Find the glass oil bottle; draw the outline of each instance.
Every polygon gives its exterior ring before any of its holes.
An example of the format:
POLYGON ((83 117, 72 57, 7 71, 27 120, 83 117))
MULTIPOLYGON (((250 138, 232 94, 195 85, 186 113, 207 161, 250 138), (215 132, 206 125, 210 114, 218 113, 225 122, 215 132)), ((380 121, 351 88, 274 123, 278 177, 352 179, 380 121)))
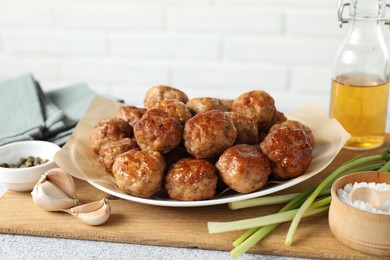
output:
POLYGON ((330 117, 336 118, 351 135, 344 148, 359 150, 372 149, 378 147, 384 143, 386 124, 389 84, 389 54, 382 31, 382 22, 389 23, 385 18, 385 8, 390 6, 383 0, 351 0, 348 4, 340 0, 339 5, 338 17, 340 22, 340 27, 345 23, 349 23, 349 31, 337 54, 332 73, 332 83, 330 113, 330 117), (344 7, 349 7, 349 16, 344 17, 344 7))

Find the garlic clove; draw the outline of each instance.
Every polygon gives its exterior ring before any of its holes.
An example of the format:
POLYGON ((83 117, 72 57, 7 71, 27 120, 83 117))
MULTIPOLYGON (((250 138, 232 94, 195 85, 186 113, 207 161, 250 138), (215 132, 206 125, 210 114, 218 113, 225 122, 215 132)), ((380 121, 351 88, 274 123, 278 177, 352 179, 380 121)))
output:
POLYGON ((108 219, 111 213, 111 207, 107 199, 104 199, 97 201, 67 209, 61 210, 63 211, 71 214, 85 223, 91 225, 100 225, 106 222, 108 219))
POLYGON ((46 178, 53 183, 63 190, 63 192, 69 196, 70 197, 75 199, 76 197, 76 187, 72 176, 64 171, 60 168, 53 168, 55 169, 48 170, 45 174, 46 178))
POLYGON ((31 193, 34 203, 42 209, 49 211, 56 211, 73 207, 79 204, 76 195, 76 188, 72 176, 68 174, 58 167, 53 169, 49 170, 42 175, 40 179, 34 187, 31 193))
POLYGON ((59 211, 60 209, 69 208, 78 205, 77 199, 71 198, 66 194, 57 186, 53 183, 49 181, 43 181, 43 182, 36 184, 32 192, 32 197, 35 204, 42 209, 48 211, 59 211))

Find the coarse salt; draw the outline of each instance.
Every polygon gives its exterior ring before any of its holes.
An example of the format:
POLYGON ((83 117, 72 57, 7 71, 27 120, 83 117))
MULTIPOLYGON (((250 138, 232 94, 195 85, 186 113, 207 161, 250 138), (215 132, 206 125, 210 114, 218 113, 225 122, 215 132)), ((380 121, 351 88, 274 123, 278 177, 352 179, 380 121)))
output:
POLYGON ((353 190, 360 187, 368 187, 373 189, 382 191, 390 189, 390 185, 386 183, 379 183, 369 182, 371 183, 363 182, 355 182, 354 184, 350 183, 346 184, 343 189, 339 189, 337 192, 338 197, 344 202, 352 206, 361 210, 379 214, 390 214, 390 200, 386 200, 381 206, 380 208, 375 208, 371 203, 367 203, 363 201, 359 200, 350 201, 349 195, 352 191, 353 190))

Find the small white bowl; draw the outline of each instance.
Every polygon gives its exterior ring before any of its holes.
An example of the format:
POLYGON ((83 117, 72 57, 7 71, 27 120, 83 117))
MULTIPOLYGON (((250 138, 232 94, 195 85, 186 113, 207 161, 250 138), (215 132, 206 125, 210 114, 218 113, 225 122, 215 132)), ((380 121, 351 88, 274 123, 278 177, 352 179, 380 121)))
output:
POLYGON ((56 153, 61 148, 56 144, 44 141, 22 141, 0 146, 0 163, 18 163, 22 157, 34 156, 49 160, 46 163, 36 166, 25 168, 10 168, 0 167, 0 184, 4 186, 9 190, 21 192, 26 192, 31 191, 42 175, 49 169, 58 167, 53 160, 56 153))

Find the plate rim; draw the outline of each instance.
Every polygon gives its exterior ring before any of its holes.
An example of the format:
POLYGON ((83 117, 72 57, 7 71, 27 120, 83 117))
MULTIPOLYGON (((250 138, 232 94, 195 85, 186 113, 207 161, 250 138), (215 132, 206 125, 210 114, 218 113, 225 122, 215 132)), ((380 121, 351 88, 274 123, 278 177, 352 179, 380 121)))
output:
POLYGON ((243 200, 256 198, 275 193, 284 190, 302 182, 320 173, 324 169, 318 169, 320 170, 305 175, 305 174, 295 178, 287 181, 274 187, 271 187, 267 189, 263 189, 247 194, 242 194, 238 193, 233 196, 224 198, 215 198, 207 200, 191 201, 182 201, 167 199, 160 199, 162 200, 143 198, 134 196, 118 191, 116 191, 105 186, 104 187, 104 182, 100 182, 91 180, 86 180, 96 188, 109 194, 126 200, 140 203, 150 205, 168 207, 192 207, 211 206, 220 205, 243 200))

